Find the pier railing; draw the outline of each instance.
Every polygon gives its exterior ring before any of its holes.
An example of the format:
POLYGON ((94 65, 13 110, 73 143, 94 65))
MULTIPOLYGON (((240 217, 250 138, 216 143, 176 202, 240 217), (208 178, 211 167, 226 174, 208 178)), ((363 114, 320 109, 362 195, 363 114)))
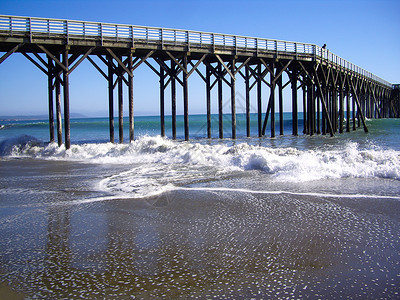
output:
POLYGON ((102 44, 103 40, 122 41, 129 41, 134 48, 135 42, 177 45, 186 45, 189 49, 192 47, 222 47, 228 49, 235 49, 247 51, 265 51, 280 54, 284 53, 289 54, 305 54, 331 63, 385 85, 392 87, 390 83, 354 64, 317 45, 304 43, 258 38, 224 34, 195 31, 140 26, 68 20, 52 19, 12 16, 0 15, 0 32, 6 32, 11 36, 21 34, 27 34, 31 41, 35 36, 42 37, 45 35, 49 37, 60 35, 68 41, 70 38, 79 39, 93 39, 100 40, 102 44))

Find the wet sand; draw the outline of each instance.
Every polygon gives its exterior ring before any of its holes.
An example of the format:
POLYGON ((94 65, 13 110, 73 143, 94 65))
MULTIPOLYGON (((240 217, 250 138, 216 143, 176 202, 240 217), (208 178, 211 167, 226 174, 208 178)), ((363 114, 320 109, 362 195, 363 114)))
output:
POLYGON ((108 199, 94 190, 90 182, 108 171, 108 167, 48 161, 43 162, 17 160, 13 161, 1 161, 0 226, 0 299, 8 296, 11 290, 36 298, 102 298, 113 299, 150 298, 167 299, 190 298, 257 298, 342 298, 349 297, 359 299, 400 298, 400 201, 387 198, 342 198, 284 194, 268 195, 242 192, 181 190, 146 199, 108 199))

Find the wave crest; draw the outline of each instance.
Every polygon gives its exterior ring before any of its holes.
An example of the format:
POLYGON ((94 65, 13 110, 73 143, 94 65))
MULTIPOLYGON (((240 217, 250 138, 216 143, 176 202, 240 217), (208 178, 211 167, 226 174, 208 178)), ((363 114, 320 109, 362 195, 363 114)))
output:
POLYGON ((42 159, 79 161, 93 163, 124 164, 132 167, 130 171, 104 178, 99 185, 99 189, 114 193, 126 193, 132 196, 152 195, 169 189, 175 186, 184 186, 194 182, 215 180, 219 176, 251 171, 260 172, 272 180, 284 182, 302 182, 315 180, 341 178, 387 178, 400 180, 400 152, 393 150, 384 150, 376 148, 360 150, 357 143, 350 143, 335 149, 317 149, 304 151, 291 148, 272 148, 250 145, 243 143, 232 146, 228 146, 224 144, 213 144, 178 142, 158 137, 144 136, 129 144, 110 144, 112 143, 74 145, 68 150, 53 143, 45 145, 31 138, 26 137, 0 144, 0 154, 4 156, 28 156, 42 159))

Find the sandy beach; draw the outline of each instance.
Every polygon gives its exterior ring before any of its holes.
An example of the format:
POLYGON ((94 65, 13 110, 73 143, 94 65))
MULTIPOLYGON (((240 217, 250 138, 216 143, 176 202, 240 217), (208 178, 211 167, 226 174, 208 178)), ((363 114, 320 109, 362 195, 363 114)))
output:
MULTIPOLYGON (((194 187, 190 189, 171 191, 158 196, 139 199, 114 199, 93 190, 91 183, 116 166, 81 164, 68 162, 21 159, 1 160, 0 176, 3 180, 0 197, 1 213, 0 224, 1 296, 5 297, 13 293, 17 300, 22 293, 28 297, 49 298, 79 298, 136 299, 219 298, 340 298, 349 297, 361 299, 398 298, 400 282, 399 264, 400 260, 400 203, 395 197, 369 198, 362 197, 346 198, 288 193, 267 194, 213 189, 207 190, 194 187)), ((381 187, 388 183, 382 180, 381 187)))

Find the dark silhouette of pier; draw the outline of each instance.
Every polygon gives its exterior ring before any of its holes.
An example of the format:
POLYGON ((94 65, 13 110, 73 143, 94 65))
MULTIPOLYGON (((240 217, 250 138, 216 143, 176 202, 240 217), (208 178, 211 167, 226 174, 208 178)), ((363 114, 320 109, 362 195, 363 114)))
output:
POLYGON ((268 121, 270 121, 270 137, 276 136, 275 112, 279 112, 279 134, 283 135, 283 89, 290 86, 293 124, 292 135, 298 135, 298 101, 303 101, 304 121, 304 134, 333 134, 353 130, 362 125, 364 131, 368 131, 364 118, 399 117, 400 111, 398 87, 332 53, 326 48, 311 44, 184 30, 78 21, 0 15, 0 52, 5 52, 0 58, 0 64, 14 53, 21 53, 48 77, 50 141, 55 141, 55 130, 59 146, 62 142, 61 97, 64 102, 64 131, 66 149, 70 147, 69 76, 86 58, 107 81, 109 93, 109 117, 110 141, 114 143, 114 88, 118 91, 119 142, 123 143, 123 86, 128 86, 129 120, 129 141, 134 140, 134 109, 133 80, 134 72, 139 66, 146 65, 160 78, 160 113, 161 135, 165 137, 165 89, 171 86, 172 126, 172 138, 176 139, 176 84, 183 88, 184 124, 185 141, 189 139, 188 89, 190 77, 196 74, 205 82, 205 98, 207 110, 207 137, 211 138, 211 90, 217 86, 218 94, 219 137, 224 138, 222 93, 224 84, 230 88, 232 131, 231 138, 236 139, 236 80, 245 80, 246 132, 250 137, 250 91, 256 87, 257 93, 258 136, 265 136, 268 121), (262 86, 267 86, 270 91, 266 108, 262 106, 262 86), (202 63, 205 67, 205 73, 198 68, 202 63), (286 73, 287 82, 282 81, 286 73))

